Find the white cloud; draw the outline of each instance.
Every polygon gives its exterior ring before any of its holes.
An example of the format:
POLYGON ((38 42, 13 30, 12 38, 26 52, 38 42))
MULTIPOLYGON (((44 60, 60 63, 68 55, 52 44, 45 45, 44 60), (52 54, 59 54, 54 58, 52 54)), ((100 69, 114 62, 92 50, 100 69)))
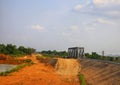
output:
POLYGON ((86 30, 84 31, 88 33, 89 32, 93 32, 97 29, 93 26, 94 27, 90 26, 92 27, 87 27, 83 28, 86 30))
POLYGON ((101 18, 99 18, 95 21, 102 24, 114 25, 115 23, 112 21, 105 19, 101 18))
POLYGON ((91 1, 92 0, 85 0, 85 2, 80 4, 75 5, 75 7, 73 9, 76 11, 85 11, 83 10, 89 7, 90 10, 92 7, 91 5, 90 7, 91 1))
POLYGON ((115 20, 108 19, 100 17, 98 18, 97 18, 90 22, 84 25, 84 28, 86 32, 88 32, 92 33, 102 29, 103 30, 105 30, 101 28, 108 27, 109 27, 109 29, 112 27, 118 26, 117 25, 115 21, 115 20))
POLYGON ((41 31, 45 29, 44 27, 38 24, 34 24, 36 25, 32 25, 31 28, 37 30, 41 31))
POLYGON ((120 5, 120 0, 93 0, 94 4, 97 6, 103 7, 106 6, 116 5, 120 5))
POLYGON ((75 25, 74 25, 69 28, 74 31, 76 30, 79 30, 79 26, 75 25))
POLYGON ((120 15, 120 11, 116 10, 111 10, 113 11, 109 11, 105 12, 107 15, 119 17, 120 15))
POLYGON ((95 15, 100 16, 98 15, 102 16, 100 15, 108 17, 120 18, 120 0, 85 0, 87 1, 83 4, 79 4, 74 7, 74 10, 81 13, 92 14, 90 15, 95 15), (93 3, 91 2, 89 1, 93 1, 93 3))
POLYGON ((82 10, 83 6, 84 5, 79 4, 75 6, 74 9, 75 11, 79 11, 82 10))
POLYGON ((63 32, 59 34, 65 37, 69 37, 73 34, 69 32, 63 32))

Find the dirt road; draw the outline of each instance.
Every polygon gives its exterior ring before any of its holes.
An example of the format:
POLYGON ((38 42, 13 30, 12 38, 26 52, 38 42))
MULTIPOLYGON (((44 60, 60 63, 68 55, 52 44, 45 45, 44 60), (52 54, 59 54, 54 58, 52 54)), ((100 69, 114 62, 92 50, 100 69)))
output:
POLYGON ((79 81, 78 76, 77 76, 81 69, 80 70, 81 67, 79 63, 78 63, 76 59, 58 59, 58 63, 57 61, 55 69, 57 73, 58 74, 65 78, 74 84, 75 82, 76 84, 77 85, 78 84, 79 85, 79 81))
POLYGON ((56 68, 55 68, 58 74, 63 75, 71 76, 75 76, 79 73, 77 72, 80 72, 80 65, 77 61, 76 59, 58 59, 58 61, 56 65, 56 68))

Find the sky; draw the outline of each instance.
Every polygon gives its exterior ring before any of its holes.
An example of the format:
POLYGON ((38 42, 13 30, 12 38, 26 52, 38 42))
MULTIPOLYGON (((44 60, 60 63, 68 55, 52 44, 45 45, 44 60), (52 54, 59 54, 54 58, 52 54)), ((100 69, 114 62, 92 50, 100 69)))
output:
POLYGON ((76 47, 76 46, 85 48, 85 52, 89 52, 89 53, 94 51, 100 53, 105 50, 105 54, 120 54, 120 0, 0 0, 0 43, 7 44, 14 44, 18 46, 32 47, 36 49, 37 51, 46 50, 66 50, 70 47, 76 47))

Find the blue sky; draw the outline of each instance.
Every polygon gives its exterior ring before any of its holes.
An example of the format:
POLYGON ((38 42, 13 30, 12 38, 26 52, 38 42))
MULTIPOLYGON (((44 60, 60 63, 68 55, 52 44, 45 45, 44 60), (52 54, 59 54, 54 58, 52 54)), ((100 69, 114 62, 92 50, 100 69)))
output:
POLYGON ((22 45, 28 47, 32 47, 38 50, 67 50, 68 47, 80 46, 85 47, 85 52, 90 52, 95 51, 99 53, 100 53, 104 50, 106 54, 120 54, 120 37, 119 39, 120 33, 120 1, 118 0, 0 0, 0 43, 8 44, 9 43, 15 44, 18 46, 22 45))

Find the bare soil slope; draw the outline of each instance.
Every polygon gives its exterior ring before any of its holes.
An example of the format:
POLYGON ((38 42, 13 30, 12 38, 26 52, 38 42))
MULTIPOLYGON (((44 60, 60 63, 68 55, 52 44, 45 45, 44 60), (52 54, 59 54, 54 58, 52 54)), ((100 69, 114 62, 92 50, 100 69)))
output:
POLYGON ((89 60, 85 59, 86 60, 81 60, 79 61, 82 67, 81 66, 81 71, 84 75, 88 84, 89 85, 120 85, 120 63, 119 65, 107 63, 93 60, 89 60))
POLYGON ((72 85, 79 85, 79 81, 78 76, 77 76, 80 71, 80 65, 77 61, 76 59, 58 59, 57 63, 55 68, 57 73, 63 77, 67 79, 66 80, 70 81, 74 84, 72 85))
POLYGON ((80 65, 77 61, 76 59, 61 59, 59 58, 58 60, 55 68, 58 74, 63 75, 67 75, 74 76, 78 74, 79 71, 80 73, 80 65))

